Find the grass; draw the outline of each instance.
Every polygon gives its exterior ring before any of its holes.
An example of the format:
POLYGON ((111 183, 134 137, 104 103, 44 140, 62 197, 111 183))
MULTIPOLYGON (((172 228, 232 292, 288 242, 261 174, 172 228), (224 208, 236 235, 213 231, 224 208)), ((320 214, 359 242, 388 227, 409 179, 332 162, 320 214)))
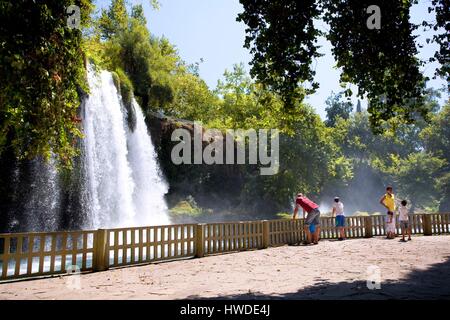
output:
POLYGON ((198 217, 202 215, 208 214, 212 214, 213 212, 212 210, 200 208, 193 199, 188 197, 188 199, 179 202, 172 208, 169 211, 170 214, 175 217, 185 216, 192 217, 198 217))

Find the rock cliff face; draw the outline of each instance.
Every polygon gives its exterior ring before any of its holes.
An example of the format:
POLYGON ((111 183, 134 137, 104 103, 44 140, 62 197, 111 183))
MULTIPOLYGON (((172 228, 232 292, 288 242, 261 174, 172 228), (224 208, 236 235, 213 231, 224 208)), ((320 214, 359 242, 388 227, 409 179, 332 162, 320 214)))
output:
MULTIPOLYGON (((203 215, 199 218, 203 221, 239 220, 272 217, 276 209, 262 199, 246 199, 243 194, 248 185, 249 172, 258 171, 257 166, 249 165, 225 164, 221 165, 191 164, 185 164, 175 165, 171 159, 172 148, 179 143, 171 141, 172 132, 180 127, 190 131, 193 147, 194 128, 192 123, 151 115, 146 118, 147 124, 150 129, 153 142, 157 150, 159 163, 169 184, 169 192, 167 196, 168 205, 171 207, 190 196, 194 198, 199 206, 213 211, 210 217, 203 215)), ((216 137, 225 143, 223 137, 216 137)), ((203 142, 204 148, 209 142, 203 142)), ((224 147, 224 157, 227 155, 224 147)))
MULTIPOLYGON (((190 195, 193 196, 199 205, 208 207, 211 206, 217 208, 220 201, 220 207, 226 208, 231 206, 231 203, 227 203, 227 199, 232 198, 234 199, 239 196, 243 182, 241 169, 236 165, 211 165, 185 164, 175 165, 172 161, 171 156, 172 148, 179 143, 170 140, 173 131, 180 128, 186 129, 191 133, 192 141, 191 146, 193 146, 194 129, 192 124, 172 120, 167 118, 149 117, 147 119, 154 145, 157 149, 159 161, 164 174, 170 185, 169 192, 167 199, 170 206, 190 195)), ((203 146, 208 145, 204 141, 203 146)))

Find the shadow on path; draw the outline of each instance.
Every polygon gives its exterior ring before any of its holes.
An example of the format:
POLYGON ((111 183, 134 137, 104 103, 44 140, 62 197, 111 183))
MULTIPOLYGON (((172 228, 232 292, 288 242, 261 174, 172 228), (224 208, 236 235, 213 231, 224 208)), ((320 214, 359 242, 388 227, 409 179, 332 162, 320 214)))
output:
POLYGON ((335 283, 324 281, 318 283, 314 285, 303 288, 296 292, 285 293, 281 294, 266 294, 249 292, 244 294, 228 295, 207 298, 197 295, 193 295, 186 298, 187 299, 214 300, 218 299, 249 300, 283 299, 306 300, 312 299, 316 300, 339 299, 445 299, 450 299, 450 256, 446 261, 441 263, 435 264, 424 270, 414 270, 407 274, 405 278, 397 281, 381 281, 381 289, 368 290, 366 281, 342 282, 335 283))

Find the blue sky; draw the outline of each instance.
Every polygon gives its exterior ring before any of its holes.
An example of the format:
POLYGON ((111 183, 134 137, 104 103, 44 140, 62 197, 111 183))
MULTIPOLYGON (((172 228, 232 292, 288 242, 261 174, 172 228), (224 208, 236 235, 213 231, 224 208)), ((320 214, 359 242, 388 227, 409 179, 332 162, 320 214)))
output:
MULTIPOLYGON (((237 14, 244 11, 238 0, 159 0, 161 7, 156 11, 151 8, 148 0, 128 0, 134 4, 139 3, 143 4, 150 32, 157 36, 165 36, 170 42, 176 46, 182 59, 189 63, 199 62, 202 57, 204 61, 200 66, 200 76, 206 81, 210 88, 214 88, 226 69, 231 69, 233 64, 243 62, 249 71, 248 63, 251 59, 251 55, 243 46, 245 35, 245 24, 236 22, 237 14)), ((307 102, 314 107, 319 115, 325 119, 325 101, 332 91, 337 92, 342 90, 339 85, 339 70, 334 68, 335 62, 331 52, 331 46, 324 38, 318 43, 323 47, 319 50, 325 55, 312 64, 316 71, 316 80, 320 85, 320 89, 313 95, 307 98, 307 102)), ((419 4, 413 7, 411 13, 412 21, 416 23, 424 19, 433 20, 435 19, 426 12, 429 1, 421 0, 419 4)), ((437 45, 426 45, 420 52, 419 58, 427 59, 434 54, 437 45)), ((418 42, 423 43, 430 37, 431 32, 425 33, 418 29, 418 42)), ((446 83, 443 79, 429 81, 429 85, 439 89, 446 83)), ((432 77, 436 64, 428 64, 424 69, 427 76, 432 77)), ((109 5, 109 1, 103 0, 96 3, 100 6, 105 4, 109 5)), ((447 95, 440 100, 444 101, 449 96, 447 95)), ((366 108, 366 101, 361 104, 366 108)), ((357 99, 353 97, 355 104, 357 99)), ((318 26, 324 25, 320 22, 318 26)))

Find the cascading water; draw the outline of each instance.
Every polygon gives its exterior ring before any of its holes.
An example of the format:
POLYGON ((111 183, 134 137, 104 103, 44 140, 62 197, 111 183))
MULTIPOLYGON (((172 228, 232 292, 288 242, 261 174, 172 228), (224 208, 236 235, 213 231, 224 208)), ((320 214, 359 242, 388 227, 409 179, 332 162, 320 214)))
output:
POLYGON ((132 132, 128 127, 126 120, 126 111, 121 102, 121 98, 114 84, 111 73, 104 71, 97 74, 89 67, 88 74, 90 94, 84 104, 83 121, 85 138, 83 140, 84 182, 87 201, 85 208, 87 215, 86 228, 135 226, 146 225, 165 224, 169 223, 164 196, 168 188, 161 176, 158 168, 155 151, 148 133, 143 114, 138 104, 133 100, 132 106, 136 115, 136 129, 132 132))
POLYGON ((113 81, 112 74, 105 71, 96 73, 90 65, 88 68, 89 96, 84 99, 80 109, 81 113, 84 136, 80 141, 81 156, 74 160, 74 167, 72 171, 58 172, 54 158, 47 162, 39 158, 21 161, 15 160, 14 154, 10 156, 7 179, 10 183, 10 194, 9 203, 0 204, 0 232, 50 231, 80 229, 88 229, 169 224, 164 196, 168 188, 160 173, 155 151, 144 120, 144 115, 134 98, 130 107, 125 107, 113 81), (133 130, 130 129, 127 108, 133 115, 133 130))
POLYGON ((169 223, 167 215, 167 207, 163 196, 168 192, 168 187, 166 183, 162 178, 156 156, 156 152, 149 135, 142 111, 139 105, 133 100, 132 106, 136 117, 136 128, 132 133, 127 126, 128 149, 129 151, 128 157, 132 172, 132 178, 135 184, 135 189, 133 195, 133 202, 136 211, 135 220, 139 225, 160 225, 169 223))
POLYGON ((24 199, 23 213, 24 217, 22 218, 24 230, 29 231, 56 231, 60 220, 60 187, 55 162, 52 158, 48 163, 41 159, 34 159, 27 164, 29 172, 28 173, 30 181, 27 192, 24 199))

